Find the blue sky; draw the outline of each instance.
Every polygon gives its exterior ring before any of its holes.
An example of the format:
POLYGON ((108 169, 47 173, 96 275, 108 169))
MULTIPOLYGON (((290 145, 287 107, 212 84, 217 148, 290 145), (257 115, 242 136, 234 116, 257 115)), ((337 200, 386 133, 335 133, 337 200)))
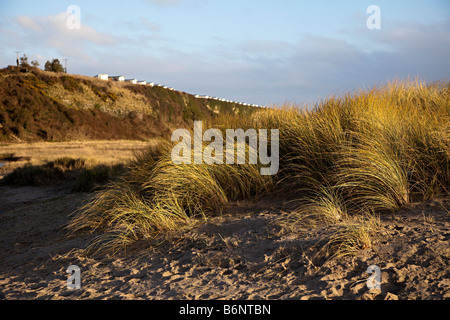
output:
POLYGON ((69 59, 69 72, 86 75, 106 73, 157 82, 194 94, 204 94, 264 105, 291 103, 312 103, 331 94, 339 94, 400 78, 419 77, 425 81, 448 79, 450 74, 450 0, 423 1, 369 1, 359 0, 347 1, 233 0, 223 1, 201 0, 58 1, 0 0, 0 66, 14 64, 16 49, 26 54, 30 60, 37 59, 42 66, 50 58, 69 59), (369 14, 365 10, 371 5, 378 5, 381 10, 381 30, 369 30, 366 25, 369 14), (67 15, 66 10, 71 4, 80 7, 81 29, 69 29, 66 25, 67 15))

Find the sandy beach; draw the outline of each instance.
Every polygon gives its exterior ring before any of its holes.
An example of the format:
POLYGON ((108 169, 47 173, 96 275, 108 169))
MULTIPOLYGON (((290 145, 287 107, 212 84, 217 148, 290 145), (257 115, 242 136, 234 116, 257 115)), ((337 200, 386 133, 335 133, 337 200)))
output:
POLYGON ((63 228, 71 213, 90 196, 84 193, 72 193, 63 185, 53 187, 1 187, 0 216, 1 231, 0 272, 0 299, 104 299, 189 300, 234 299, 269 300, 344 299, 357 300, 450 299, 450 250, 448 245, 450 238, 450 199, 439 199, 419 204, 411 204, 397 213, 380 215, 381 226, 374 236, 372 248, 360 251, 356 255, 326 260, 316 256, 322 244, 335 230, 325 227, 286 229, 281 222, 290 209, 283 197, 231 204, 224 213, 160 243, 142 241, 120 256, 85 256, 78 253, 95 235, 66 237, 63 228), (67 286, 68 275, 65 270, 71 265, 79 266, 81 273, 81 290, 70 290, 67 286), (367 268, 372 265, 378 266, 381 272, 381 288, 369 290, 367 268))

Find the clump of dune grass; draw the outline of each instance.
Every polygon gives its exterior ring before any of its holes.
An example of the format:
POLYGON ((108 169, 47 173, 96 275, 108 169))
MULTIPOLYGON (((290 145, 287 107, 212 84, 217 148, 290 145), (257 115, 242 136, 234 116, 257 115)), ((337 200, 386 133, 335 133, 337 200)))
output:
POLYGON ((364 136, 359 139, 361 141, 348 146, 342 147, 338 154, 339 158, 337 161, 337 170, 334 177, 337 185, 351 204, 354 209, 364 210, 368 207, 380 210, 385 209, 396 210, 409 202, 409 189, 407 177, 407 170, 405 165, 399 157, 391 148, 387 147, 385 141, 364 136))
POLYGON ((302 226, 315 227, 319 224, 331 225, 340 223, 347 220, 349 216, 344 201, 337 190, 330 187, 322 187, 317 190, 317 195, 314 197, 305 196, 304 198, 296 199, 299 204, 297 208, 291 214, 290 224, 301 224, 302 226))
POLYGON ((288 117, 280 123, 283 140, 286 142, 282 166, 284 173, 284 186, 295 187, 299 190, 315 194, 319 187, 325 185, 333 185, 339 187, 353 203, 378 208, 395 209, 410 201, 411 192, 420 191, 425 198, 431 189, 434 195, 447 191, 449 180, 449 125, 450 103, 448 97, 448 87, 432 85, 426 86, 421 83, 392 83, 386 86, 368 91, 324 101, 312 110, 288 117))
POLYGON ((395 82, 382 87, 323 101, 311 110, 285 117, 281 124, 289 129, 280 131, 289 134, 283 159, 280 188, 297 189, 299 206, 289 218, 292 223, 310 224, 319 222, 340 227, 328 240, 322 251, 335 257, 354 253, 370 244, 370 233, 378 227, 371 218, 354 223, 354 216, 365 216, 370 212, 395 211, 411 201, 423 201, 439 195, 448 194, 450 172, 449 167, 450 154, 449 150, 450 107, 449 86, 440 84, 425 85, 419 82, 395 82), (344 217, 340 222, 335 217, 344 217))
POLYGON ((379 227, 379 219, 374 213, 369 211, 355 215, 348 212, 349 205, 346 202, 339 189, 335 187, 328 186, 318 189, 316 197, 304 197, 296 200, 300 205, 291 213, 282 225, 286 228, 288 223, 294 231, 296 225, 302 228, 314 228, 321 227, 332 231, 327 233, 328 235, 319 240, 321 246, 314 259, 326 258, 331 259, 350 255, 354 255, 361 250, 371 248, 372 244, 371 240, 371 236, 379 227))
POLYGON ((139 154, 129 168, 130 172, 121 179, 95 195, 89 203, 78 211, 69 225, 72 231, 90 230, 102 232, 93 246, 117 249, 144 238, 179 230, 218 213, 231 201, 243 199, 275 190, 291 193, 299 206, 289 218, 291 223, 306 222, 340 227, 328 241, 323 250, 335 256, 350 254, 370 245, 370 233, 376 226, 372 219, 357 220, 375 212, 395 211, 411 201, 422 201, 448 192, 450 183, 450 85, 446 83, 425 84, 419 81, 396 81, 368 90, 322 100, 310 109, 300 109, 293 106, 285 106, 280 109, 264 109, 248 115, 221 115, 207 122, 205 128, 217 128, 223 132, 227 129, 280 129, 280 170, 275 177, 262 177, 259 172, 259 165, 175 165, 170 159, 171 143, 166 141, 158 149, 139 154))
POLYGON ((327 237, 326 242, 319 251, 317 255, 327 257, 330 259, 354 255, 358 253, 361 250, 372 248, 371 233, 373 230, 363 224, 346 224, 338 227, 338 229, 329 236, 327 237))
POLYGON ((200 164, 196 165, 182 164, 176 164, 172 161, 170 151, 174 144, 167 142, 161 144, 159 149, 141 152, 130 166, 128 174, 94 195, 90 202, 76 212, 68 227, 71 232, 105 230, 89 246, 90 251, 115 252, 139 240, 157 237, 179 231, 194 225, 208 216, 218 215, 229 202, 240 199, 246 199, 269 190, 271 183, 271 178, 260 175, 260 165, 214 165, 200 164))

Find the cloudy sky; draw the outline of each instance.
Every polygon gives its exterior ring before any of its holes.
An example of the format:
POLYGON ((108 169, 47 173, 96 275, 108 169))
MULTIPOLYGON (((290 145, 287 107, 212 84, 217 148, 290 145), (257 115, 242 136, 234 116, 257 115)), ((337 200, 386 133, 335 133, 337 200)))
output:
POLYGON ((273 0, 135 0, 120 1, 84 0, 59 1, 54 0, 0 0, 0 68, 15 63, 16 51, 26 54, 30 60, 38 60, 42 66, 51 58, 68 59, 68 72, 92 76, 99 73, 118 75, 161 83, 194 94, 203 94, 263 105, 290 103, 311 103, 332 94, 340 94, 359 88, 368 87, 395 79, 420 77, 424 81, 450 79, 450 0, 407 1, 361 0, 325 1, 273 0), (376 4, 380 9, 380 29, 368 29, 367 20, 374 22, 367 8, 376 4))

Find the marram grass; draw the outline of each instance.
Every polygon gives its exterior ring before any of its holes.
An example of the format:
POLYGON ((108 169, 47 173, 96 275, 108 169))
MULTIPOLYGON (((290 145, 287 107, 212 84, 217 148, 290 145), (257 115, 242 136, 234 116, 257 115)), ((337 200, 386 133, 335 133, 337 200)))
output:
POLYGON ((261 194, 268 191, 272 182, 270 177, 260 175, 259 165, 213 165, 201 164, 197 165, 177 164, 172 163, 170 151, 173 144, 168 142, 162 144, 159 150, 145 152, 136 156, 135 162, 131 165, 129 173, 109 185, 106 189, 96 193, 86 205, 76 212, 73 218, 67 227, 72 233, 85 230, 95 231, 104 230, 89 246, 90 251, 106 250, 115 252, 139 240, 172 233, 193 225, 208 216, 218 215, 230 201, 244 199, 261 194))
POLYGON ((139 240, 181 230, 220 212, 231 201, 245 199, 278 190, 291 192, 299 201, 300 206, 292 216, 299 221, 313 220, 320 223, 344 225, 329 241, 324 250, 346 255, 370 245, 369 233, 377 224, 363 222, 354 223, 354 217, 382 211, 395 211, 411 201, 420 201, 448 193, 450 182, 450 83, 438 83, 427 85, 419 81, 395 81, 369 90, 322 100, 311 109, 301 109, 294 106, 261 110, 245 116, 233 115, 219 116, 206 124, 203 129, 218 128, 223 132, 227 129, 280 129, 280 171, 274 176, 260 176, 259 165, 176 165, 171 162, 170 154, 173 143, 166 141, 158 149, 137 155, 127 174, 94 195, 90 202, 77 212, 68 226, 70 231, 95 230, 101 232, 91 247, 116 251, 139 240))

